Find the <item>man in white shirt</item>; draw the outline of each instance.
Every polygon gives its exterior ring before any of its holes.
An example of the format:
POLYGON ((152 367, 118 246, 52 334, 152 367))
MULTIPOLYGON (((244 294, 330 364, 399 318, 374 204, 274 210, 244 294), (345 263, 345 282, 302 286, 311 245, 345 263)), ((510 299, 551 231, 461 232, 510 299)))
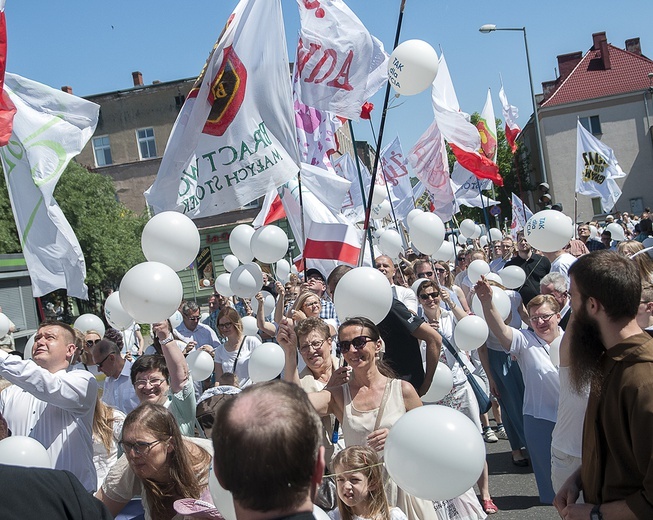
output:
POLYGON ((418 304, 416 295, 412 289, 395 285, 394 282, 394 277, 396 269, 392 260, 389 256, 381 255, 375 259, 375 263, 376 269, 380 271, 388 280, 391 285, 394 297, 400 301, 412 312, 417 314, 418 304))
POLYGON ((181 337, 180 339, 194 348, 200 347, 208 345, 216 349, 220 343, 216 334, 209 326, 199 322, 200 318, 200 309, 197 303, 193 301, 187 301, 182 304, 181 311, 183 322, 175 329, 181 337))
POLYGON ((0 393, 0 412, 5 418, 13 434, 33 437, 46 448, 55 469, 68 470, 76 476, 88 491, 94 491, 96 487, 96 474, 93 462, 92 425, 97 393, 97 382, 90 372, 83 370, 66 371, 75 352, 75 334, 71 327, 61 322, 44 323, 38 329, 32 351, 32 360, 23 360, 19 357, 0 350, 0 375, 14 384, 0 393))
POLYGON ((129 413, 138 406, 139 402, 132 383, 130 377, 132 362, 126 360, 120 354, 120 349, 114 342, 104 339, 93 346, 92 352, 93 360, 99 371, 106 375, 102 397, 102 401, 106 404, 121 411, 125 414, 129 413))
POLYGON ((558 250, 553 252, 545 252, 541 253, 551 262, 550 272, 558 272, 568 278, 568 271, 572 264, 576 261, 576 257, 562 250, 558 250))

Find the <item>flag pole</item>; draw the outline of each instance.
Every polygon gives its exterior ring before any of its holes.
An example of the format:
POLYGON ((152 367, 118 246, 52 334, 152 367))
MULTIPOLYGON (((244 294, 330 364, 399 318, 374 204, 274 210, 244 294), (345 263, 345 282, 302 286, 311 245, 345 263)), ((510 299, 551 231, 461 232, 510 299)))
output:
MULTIPOLYGON (((380 124, 373 169, 371 176, 371 180, 367 206, 365 210, 364 233, 368 232, 370 220, 370 215, 374 189, 377 173, 384 128, 391 87, 389 81, 386 85, 386 89, 380 124)), ((393 49, 398 45, 406 0, 401 0, 400 11, 399 13, 393 49)), ((361 266, 364 254, 364 246, 362 246, 359 258, 358 265, 361 266)))
POLYGON ((307 282, 306 278, 307 264, 305 256, 305 250, 306 238, 304 216, 303 198, 302 194, 301 175, 301 167, 297 173, 299 197, 300 213, 300 219, 302 238, 302 248, 301 248, 303 264, 304 282, 307 282))
MULTIPOLYGON (((354 149, 354 153, 356 164, 363 206, 365 212, 367 213, 367 202, 365 199, 365 195, 364 184, 362 178, 362 174, 360 166, 360 159, 357 152, 356 141, 353 126, 351 120, 348 120, 349 127, 354 149)), ((364 249, 364 245, 365 235, 367 235, 370 247, 370 251, 372 259, 372 265, 374 265, 374 253, 372 236, 371 231, 368 226, 367 231, 363 230, 363 235, 364 233, 362 252, 364 249)))
POLYGON ((480 185, 480 180, 477 179, 477 186, 479 191, 479 195, 481 202, 484 218, 486 226, 486 233, 488 241, 488 246, 490 246, 490 226, 489 219, 485 205, 483 200, 483 196, 480 185))

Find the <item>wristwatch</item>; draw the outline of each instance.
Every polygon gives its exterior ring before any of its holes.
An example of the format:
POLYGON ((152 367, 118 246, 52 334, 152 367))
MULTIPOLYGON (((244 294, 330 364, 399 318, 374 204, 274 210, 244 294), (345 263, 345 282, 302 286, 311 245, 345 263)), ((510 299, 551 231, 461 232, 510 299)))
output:
POLYGON ((175 338, 171 335, 168 336, 168 337, 163 340, 160 340, 160 344, 163 345, 165 345, 173 341, 174 339, 175 338))
POLYGON ((590 513, 590 520, 603 520, 603 517, 601 511, 600 513, 600 508, 601 504, 595 504, 593 508, 590 513))

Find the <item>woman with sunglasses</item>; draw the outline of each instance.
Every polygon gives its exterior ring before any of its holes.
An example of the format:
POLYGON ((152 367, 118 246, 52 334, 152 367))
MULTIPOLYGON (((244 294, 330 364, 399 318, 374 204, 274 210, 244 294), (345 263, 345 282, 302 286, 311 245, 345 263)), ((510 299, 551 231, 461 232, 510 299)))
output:
MULTIPOLYGON (((452 299, 460 304, 465 313, 469 314, 470 310, 467 301, 463 292, 459 286, 454 284, 454 279, 449 264, 445 262, 434 262, 434 269, 435 275, 440 286, 446 289, 449 294, 453 294, 457 297, 452 299)), ((443 293, 443 299, 446 304, 449 305, 449 303, 443 293)))
MULTIPOLYGON (((338 347, 351 371, 342 371, 342 386, 328 386, 322 391, 310 393, 309 398, 321 416, 334 415, 341 422, 346 446, 361 445, 372 447, 382 457, 386 439, 392 425, 407 411, 423 405, 411 383, 397 379, 383 362, 377 359, 381 352, 382 342, 378 328, 368 318, 350 318, 341 324, 338 333, 338 347)), ((388 497, 391 507, 397 506, 412 520, 436 519, 435 510, 431 502, 413 497, 401 490, 388 477, 388 497)), ((281 346, 288 352, 293 352, 298 346, 296 333, 288 323, 281 323, 277 338, 281 346)), ((286 373, 294 374, 294 380, 298 381, 296 358, 287 354, 286 373)))
POLYGON ((560 316, 558 303, 551 295, 539 295, 530 300, 527 305, 530 324, 533 330, 517 329, 505 324, 492 302, 491 286, 483 277, 475 286, 476 293, 482 305, 485 318, 490 330, 503 348, 516 358, 522 373, 524 382, 523 420, 525 439, 535 475, 541 502, 551 504, 554 497, 551 478, 551 449, 552 433, 556 423, 560 386, 558 371, 551 361, 550 354, 550 344, 564 333, 559 326, 560 316))
POLYGON ((146 519, 178 519, 174 501, 191 498, 213 503, 207 486, 212 457, 212 444, 210 440, 182 436, 175 418, 162 406, 151 403, 144 403, 130 413, 125 420, 120 444, 124 454, 113 467, 96 495, 108 508, 115 517, 134 496, 141 496, 146 519))
POLYGON ((71 363, 71 370, 86 370, 90 372, 99 380, 104 381, 105 375, 100 372, 94 362, 92 354, 92 350, 94 346, 101 341, 102 337, 97 331, 89 330, 84 333, 79 332, 75 328, 76 336, 78 336, 77 347, 71 363))
POLYGON ((240 381, 239 387, 243 388, 251 384, 251 380, 249 376, 249 359, 252 351, 262 343, 256 336, 244 336, 243 331, 243 325, 240 315, 235 309, 228 307, 221 310, 218 315, 217 322, 218 331, 221 337, 225 338, 224 342, 215 349, 215 376, 216 380, 225 373, 234 373, 240 381))
MULTIPOLYGON (((453 332, 457 322, 468 315, 460 306, 453 303, 448 292, 430 280, 425 280, 418 287, 417 294, 423 309, 423 316, 431 326, 441 334, 449 343, 458 353, 458 357, 465 356, 459 350, 455 344, 453 332), (440 304, 444 298, 451 310, 444 310, 440 304)), ((446 406, 459 411, 468 417, 477 427, 481 436, 483 431, 480 419, 480 412, 476 398, 464 372, 453 353, 444 344, 440 354, 440 362, 445 364, 451 369, 453 377, 453 389, 441 400, 435 404, 446 406)), ((489 488, 488 467, 486 462, 482 473, 477 483, 481 497, 480 505, 474 493, 466 493, 460 498, 468 507, 480 514, 481 503, 485 513, 493 514, 499 510, 491 498, 489 488)))
POLYGON ((182 434, 186 436, 193 436, 195 427, 196 400, 193 382, 185 358, 169 328, 169 321, 153 324, 153 331, 158 339, 163 355, 145 355, 140 357, 133 363, 130 374, 131 380, 135 390, 136 396, 141 404, 145 403, 158 404, 168 408, 177 421, 182 434))

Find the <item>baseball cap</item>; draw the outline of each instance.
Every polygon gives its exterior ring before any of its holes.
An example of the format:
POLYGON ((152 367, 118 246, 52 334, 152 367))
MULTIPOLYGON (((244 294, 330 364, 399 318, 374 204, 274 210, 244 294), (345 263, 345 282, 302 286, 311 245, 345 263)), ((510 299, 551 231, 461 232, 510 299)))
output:
POLYGON ((327 282, 324 276, 318 269, 314 268, 310 268, 306 270, 306 279, 307 281, 310 277, 315 276, 319 277, 323 282, 327 282))

